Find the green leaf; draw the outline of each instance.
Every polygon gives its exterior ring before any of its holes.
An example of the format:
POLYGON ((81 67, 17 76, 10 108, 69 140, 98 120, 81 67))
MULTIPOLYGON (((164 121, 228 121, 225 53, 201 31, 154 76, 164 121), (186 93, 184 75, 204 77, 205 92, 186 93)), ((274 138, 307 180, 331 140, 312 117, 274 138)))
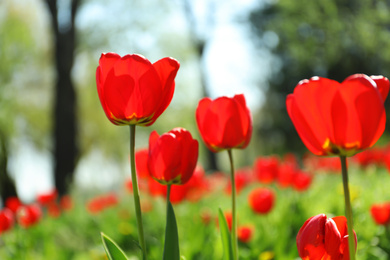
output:
POLYGON ((103 233, 101 233, 101 235, 103 243, 107 256, 109 259, 110 260, 128 260, 124 252, 123 251, 113 240, 103 233))
POLYGON ((172 205, 170 201, 168 201, 167 210, 167 220, 166 224, 165 241, 164 247, 163 260, 180 260, 179 241, 178 236, 178 232, 176 220, 174 212, 172 205))
POLYGON ((219 221, 219 226, 221 233, 221 237, 223 246, 224 260, 233 260, 233 253, 231 241, 231 238, 227 223, 224 215, 220 207, 219 210, 219 217, 218 215, 219 221))

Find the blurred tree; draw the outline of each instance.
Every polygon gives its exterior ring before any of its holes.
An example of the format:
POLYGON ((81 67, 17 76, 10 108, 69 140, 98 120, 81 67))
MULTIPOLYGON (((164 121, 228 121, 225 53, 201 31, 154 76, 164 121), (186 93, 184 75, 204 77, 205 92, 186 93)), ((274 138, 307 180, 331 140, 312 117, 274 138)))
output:
MULTIPOLYGON (((210 87, 207 78, 207 73, 205 69, 205 56, 204 52, 209 36, 212 32, 214 27, 213 14, 214 13, 213 2, 208 2, 208 8, 206 8, 208 11, 206 15, 206 19, 199 19, 196 14, 194 8, 193 2, 189 0, 184 0, 184 8, 189 28, 190 38, 195 49, 196 54, 198 59, 198 66, 200 74, 200 78, 202 93, 202 97, 211 97, 209 92, 210 87), (208 28, 202 30, 200 24, 201 24, 198 20, 209 23, 202 27, 208 28)), ((207 161, 205 166, 204 164, 206 170, 214 171, 218 171, 217 159, 216 154, 203 146, 204 152, 205 150, 207 161)))
POLYGON ((76 13, 81 0, 62 1, 52 0, 46 0, 51 16, 52 27, 54 35, 54 52, 55 66, 57 74, 56 77, 54 101, 54 148, 55 166, 54 171, 55 185, 60 196, 67 193, 69 185, 72 181, 78 155, 77 132, 76 103, 76 95, 74 85, 71 78, 71 70, 73 65, 75 48, 76 43, 75 22, 76 13), (58 15, 61 13, 68 15, 58 15))
MULTIPOLYGON (((296 85, 300 80, 314 76, 321 76, 341 81, 350 75, 357 73, 363 73, 369 75, 380 74, 389 76, 390 66, 390 0, 367 0, 347 1, 325 0, 314 1, 306 0, 291 1, 287 0, 267 1, 264 6, 253 11, 249 17, 250 24, 253 30, 255 39, 260 47, 270 50, 273 55, 271 63, 273 71, 268 80, 269 86, 265 91, 266 95, 266 101, 260 112, 261 124, 256 129, 268 153, 279 153, 290 151, 302 153, 307 151, 297 134, 286 112, 285 101, 287 94, 291 93, 296 85)), ((387 108, 390 102, 385 102, 387 108)))

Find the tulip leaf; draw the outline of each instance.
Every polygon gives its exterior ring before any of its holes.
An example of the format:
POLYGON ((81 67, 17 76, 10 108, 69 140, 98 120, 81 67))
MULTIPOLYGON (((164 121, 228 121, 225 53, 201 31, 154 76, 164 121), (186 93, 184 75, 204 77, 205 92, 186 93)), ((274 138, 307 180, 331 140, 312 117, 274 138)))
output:
POLYGON ((124 252, 123 251, 113 240, 103 233, 101 233, 101 235, 106 254, 109 260, 128 260, 124 252))
POLYGON ((173 207, 170 201, 168 201, 167 210, 167 217, 164 247, 163 260, 180 260, 179 241, 178 236, 178 232, 176 220, 174 212, 173 207))
POLYGON ((219 226, 221 233, 221 237, 223 246, 224 260, 233 260, 233 253, 231 241, 231 237, 226 220, 221 208, 219 208, 219 213, 218 217, 219 221, 219 226))

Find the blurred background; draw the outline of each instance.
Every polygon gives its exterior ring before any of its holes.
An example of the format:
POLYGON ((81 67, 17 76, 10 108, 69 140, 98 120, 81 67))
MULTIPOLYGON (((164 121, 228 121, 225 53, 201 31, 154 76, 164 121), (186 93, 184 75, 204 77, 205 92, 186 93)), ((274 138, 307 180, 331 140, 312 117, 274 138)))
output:
MULTIPOLYGON (((39 194, 56 188, 61 196, 77 188, 86 192, 96 190, 114 190, 130 173, 128 158, 129 148, 129 128, 112 125, 104 115, 96 92, 95 73, 101 52, 115 52, 121 55, 132 53, 142 54, 152 62, 167 56, 175 57, 182 64, 176 79, 176 90, 171 104, 152 127, 137 127, 136 149, 147 147, 150 131, 157 130, 160 134, 179 126, 188 129, 197 139, 201 140, 196 127, 195 112, 199 99, 205 96, 215 98, 223 95, 232 96, 237 93, 244 93, 253 115, 254 131, 252 140, 248 148, 235 154, 238 167, 251 164, 256 156, 292 152, 299 156, 307 151, 298 137, 285 109, 285 99, 300 80, 317 75, 341 81, 353 73, 380 74, 389 77, 390 67, 390 1, 372 0, 341 1, 331 0, 228 0, 170 0, 118 0, 112 1, 94 0, 0 0, 0 191, 2 199, 16 194, 27 203, 39 194)), ((211 155, 200 141, 200 162, 207 171, 227 169, 227 154, 211 155)), ((385 143, 388 138, 387 130, 379 143, 385 143)))

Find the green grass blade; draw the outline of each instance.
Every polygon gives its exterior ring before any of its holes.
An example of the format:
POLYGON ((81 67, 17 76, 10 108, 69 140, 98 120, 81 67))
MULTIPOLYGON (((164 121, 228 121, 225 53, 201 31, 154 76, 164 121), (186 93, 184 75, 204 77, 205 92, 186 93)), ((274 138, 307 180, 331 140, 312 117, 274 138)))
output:
POLYGON ((101 235, 103 243, 107 256, 109 259, 110 260, 128 260, 124 252, 123 251, 113 240, 103 233, 101 233, 101 235))
POLYGON ((233 260, 233 254, 231 240, 230 232, 229 231, 225 217, 220 207, 219 209, 219 213, 218 217, 219 221, 219 226, 221 233, 222 245, 223 243, 224 260, 233 260))

